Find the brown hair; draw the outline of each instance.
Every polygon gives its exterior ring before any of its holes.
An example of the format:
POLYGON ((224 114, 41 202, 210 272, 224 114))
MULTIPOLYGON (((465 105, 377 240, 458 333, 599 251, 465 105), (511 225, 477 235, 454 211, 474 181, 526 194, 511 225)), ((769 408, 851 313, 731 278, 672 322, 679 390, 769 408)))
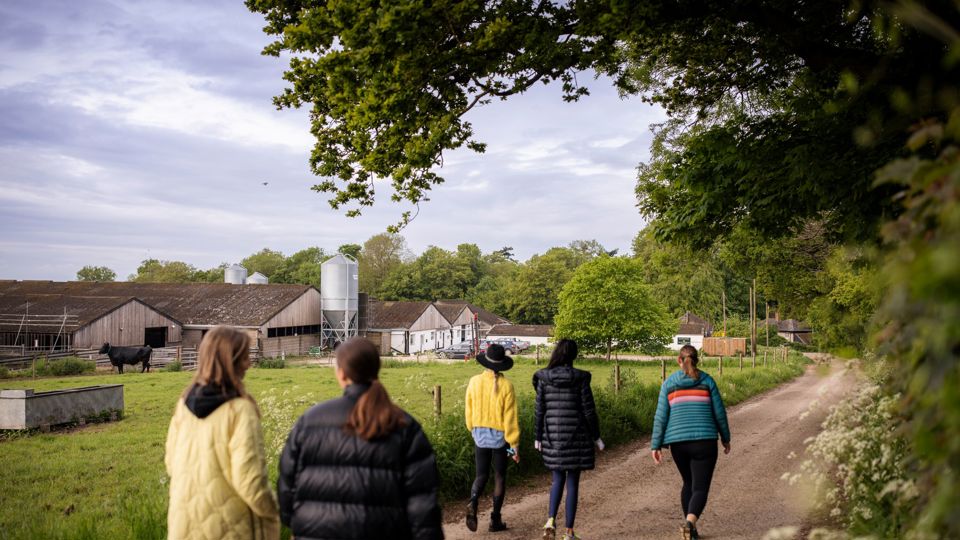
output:
POLYGON ((227 326, 217 326, 206 333, 199 347, 197 362, 197 369, 190 385, 183 394, 185 398, 194 386, 216 386, 220 388, 223 395, 231 394, 253 400, 246 391, 242 381, 241 370, 237 368, 244 362, 249 362, 249 339, 246 333, 227 326))
POLYGON ((372 440, 386 436, 406 424, 406 414, 391 401, 385 388, 379 380, 378 375, 381 365, 379 353, 373 343, 364 338, 352 338, 337 348, 336 359, 337 365, 354 384, 366 384, 371 387, 361 395, 344 425, 345 430, 365 440, 372 440))
POLYGON ((691 345, 685 345, 680 349, 679 356, 682 362, 682 369, 687 376, 691 378, 696 378, 698 374, 697 363, 698 365, 698 352, 696 348, 691 345))

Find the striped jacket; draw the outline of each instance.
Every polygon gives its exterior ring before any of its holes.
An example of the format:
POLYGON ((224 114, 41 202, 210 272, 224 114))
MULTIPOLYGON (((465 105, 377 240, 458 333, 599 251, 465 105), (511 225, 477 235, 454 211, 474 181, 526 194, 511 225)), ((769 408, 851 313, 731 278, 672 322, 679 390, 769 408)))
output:
POLYGON ((701 371, 698 379, 692 379, 685 375, 683 371, 676 371, 662 384, 655 416, 651 444, 652 450, 657 450, 676 442, 717 439, 718 434, 723 442, 730 442, 730 434, 724 405, 717 386, 711 376, 701 371))

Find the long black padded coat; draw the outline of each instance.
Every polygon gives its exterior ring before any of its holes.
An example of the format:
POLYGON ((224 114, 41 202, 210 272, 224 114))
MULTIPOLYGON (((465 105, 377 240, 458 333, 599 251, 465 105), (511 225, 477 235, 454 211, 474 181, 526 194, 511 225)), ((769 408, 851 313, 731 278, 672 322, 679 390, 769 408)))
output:
POLYGON ((541 452, 545 466, 552 470, 584 470, 593 469, 595 464, 595 441, 600 438, 599 423, 591 387, 591 373, 568 366, 538 370, 533 377, 533 384, 536 392, 535 409, 535 438, 541 442, 541 452))
POLYGON ((439 479, 434 451, 418 423, 407 414, 407 424, 385 438, 367 441, 344 431, 343 427, 356 402, 370 386, 354 384, 346 388, 343 396, 314 406, 301 416, 293 427, 280 458, 278 488, 281 521, 289 526, 297 540, 320 539, 397 539, 428 540, 443 539, 441 516, 437 493, 439 479))

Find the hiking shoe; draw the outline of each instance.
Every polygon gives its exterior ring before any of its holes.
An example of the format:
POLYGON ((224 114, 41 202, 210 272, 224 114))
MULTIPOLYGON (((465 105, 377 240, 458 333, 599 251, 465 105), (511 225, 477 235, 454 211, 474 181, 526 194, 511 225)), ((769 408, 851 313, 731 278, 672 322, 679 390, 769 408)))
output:
POLYGON ((575 534, 576 533, 570 532, 572 533, 565 533, 562 538, 562 540, 581 540, 580 537, 575 534))
POLYGON ((699 540, 699 535, 697 530, 694 524, 693 525, 690 521, 686 521, 681 527, 681 532, 683 540, 699 540))
POLYGON ((491 532, 497 532, 504 531, 508 529, 507 525, 503 522, 500 516, 491 516, 491 521, 488 529, 490 533, 491 532))
POLYGON ((472 532, 476 532, 478 528, 477 513, 477 507, 473 504, 469 504, 466 515, 466 525, 468 529, 472 532))
POLYGON ((555 540, 556 537, 555 520, 554 518, 549 518, 543 528, 542 540, 555 540))

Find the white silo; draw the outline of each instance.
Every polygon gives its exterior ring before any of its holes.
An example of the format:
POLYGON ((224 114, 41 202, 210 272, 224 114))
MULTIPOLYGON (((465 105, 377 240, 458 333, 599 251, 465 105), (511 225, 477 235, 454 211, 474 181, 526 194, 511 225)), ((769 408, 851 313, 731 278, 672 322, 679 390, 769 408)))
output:
POLYGON ((321 316, 324 343, 331 345, 342 342, 358 335, 358 264, 356 260, 343 254, 339 253, 326 261, 321 266, 321 316))
POLYGON ((247 270, 242 266, 238 264, 234 264, 224 270, 224 282, 230 284, 242 285, 246 282, 247 274, 247 270))
POLYGON ((258 272, 256 272, 249 276, 246 280, 246 284, 268 284, 269 280, 266 276, 258 272))

